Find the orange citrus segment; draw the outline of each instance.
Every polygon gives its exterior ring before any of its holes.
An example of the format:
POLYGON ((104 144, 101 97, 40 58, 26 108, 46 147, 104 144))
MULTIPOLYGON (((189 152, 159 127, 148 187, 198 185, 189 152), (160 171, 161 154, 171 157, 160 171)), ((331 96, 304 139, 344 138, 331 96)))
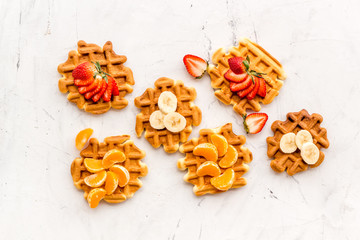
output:
POLYGON ((218 158, 218 153, 216 148, 215 145, 214 145, 210 143, 203 143, 198 145, 194 148, 193 153, 194 155, 201 156, 205 158, 209 161, 213 161, 216 162, 218 158))
POLYGON ((84 183, 90 187, 98 187, 104 184, 104 183, 106 179, 107 175, 106 171, 103 170, 103 171, 93 174, 84 178, 84 183))
POLYGON ((107 193, 107 195, 109 195, 113 193, 116 189, 118 185, 118 179, 119 181, 117 174, 113 173, 115 172, 108 171, 105 183, 105 190, 107 193))
POLYGON ((226 170, 225 171, 221 176, 211 178, 210 181, 213 186, 219 190, 224 191, 228 190, 232 185, 235 179, 235 173, 233 169, 231 168, 230 168, 226 170))
POLYGON ((228 143, 225 137, 219 134, 215 134, 211 135, 211 142, 216 146, 218 153, 219 156, 222 156, 227 152, 228 148, 228 143))
POLYGON ((124 153, 116 149, 111 149, 113 150, 109 150, 104 156, 102 162, 103 167, 105 168, 109 168, 116 163, 123 162, 125 161, 126 157, 124 153))
POLYGON ((102 160, 99 160, 91 158, 85 158, 84 160, 84 164, 87 170, 92 173, 100 172, 100 171, 104 170, 103 166, 102 165, 102 160))
POLYGON ((221 171, 219 167, 216 162, 211 161, 207 161, 203 163, 202 163, 197 170, 197 172, 196 172, 198 176, 203 176, 207 175, 215 177, 220 175, 221 171))
POLYGON ((128 184, 130 177, 130 175, 127 169, 124 167, 120 165, 112 165, 114 166, 110 167, 110 171, 115 173, 116 174, 117 174, 119 180, 118 181, 118 185, 121 187, 123 187, 128 184))
POLYGON ((83 130, 78 133, 75 140, 75 144, 77 149, 80 150, 83 148, 90 137, 93 133, 93 129, 89 128, 83 130))
POLYGON ((100 188, 93 188, 89 193, 87 197, 87 201, 88 201, 90 207, 92 208, 96 208, 101 200, 103 199, 106 194, 106 191, 104 189, 100 188))
POLYGON ((238 153, 235 147, 231 145, 230 144, 227 152, 223 158, 219 161, 219 166, 222 168, 228 168, 235 164, 238 158, 238 153))

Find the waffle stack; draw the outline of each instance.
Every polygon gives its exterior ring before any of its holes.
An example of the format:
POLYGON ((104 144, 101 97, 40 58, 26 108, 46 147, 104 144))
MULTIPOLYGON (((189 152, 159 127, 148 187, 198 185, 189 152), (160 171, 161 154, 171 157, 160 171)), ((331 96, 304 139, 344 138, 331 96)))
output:
POLYGON ((104 196, 104 200, 110 203, 118 203, 132 197, 137 190, 142 186, 142 182, 138 179, 147 175, 148 170, 146 165, 141 161, 145 156, 145 152, 136 147, 128 135, 123 135, 121 136, 116 136, 105 138, 103 143, 99 143, 97 139, 94 138, 90 139, 89 144, 80 154, 81 158, 76 158, 71 165, 71 174, 76 187, 83 190, 85 199, 92 189, 84 183, 84 178, 92 174, 84 167, 84 158, 102 159, 106 152, 112 149, 116 149, 121 151, 126 155, 126 160, 120 164, 128 170, 130 177, 129 183, 124 187, 120 187, 118 186, 113 194, 104 196))
POLYGON ((124 98, 126 94, 133 92, 132 86, 135 83, 131 69, 123 65, 127 60, 126 56, 118 55, 113 51, 113 47, 110 41, 106 42, 103 48, 94 44, 89 44, 84 41, 78 41, 78 51, 73 50, 69 52, 68 60, 58 66, 58 72, 63 76, 58 82, 59 90, 63 93, 69 92, 67 97, 69 101, 77 104, 78 108, 94 114, 100 114, 108 111, 112 107, 116 109, 120 109, 124 108, 128 105, 128 101, 124 98), (113 77, 117 83, 119 90, 119 96, 113 96, 112 101, 106 102, 101 99, 95 103, 91 100, 87 100, 83 95, 78 92, 78 88, 74 84, 74 80, 72 76, 72 71, 80 64, 84 62, 96 62, 98 61, 104 71, 113 76, 113 77))
POLYGON ((294 152, 289 154, 283 153, 280 149, 280 140, 284 134, 292 132, 295 134, 301 130, 306 130, 310 132, 313 138, 313 143, 320 149, 329 147, 329 142, 327 138, 327 130, 321 127, 320 125, 323 120, 322 116, 318 114, 313 114, 311 115, 304 109, 299 112, 287 113, 287 120, 283 121, 276 121, 272 124, 271 128, 274 133, 274 137, 268 137, 267 140, 268 149, 267 154, 269 158, 274 158, 270 164, 273 170, 277 172, 282 172, 286 170, 289 175, 293 175, 299 172, 307 170, 309 166, 312 168, 317 167, 323 162, 325 155, 321 150, 320 153, 319 160, 313 165, 309 165, 304 162, 300 154, 300 150, 298 149, 294 152))
MULTIPOLYGON (((223 135, 227 139, 228 143, 236 148, 238 152, 238 161, 231 167, 235 172, 235 180, 231 188, 238 188, 247 184, 246 179, 241 176, 248 171, 249 168, 247 164, 252 161, 252 154, 249 149, 243 146, 245 144, 246 140, 245 136, 234 134, 232 130, 232 124, 230 123, 216 129, 204 129, 200 130, 200 137, 192 139, 180 146, 179 151, 186 154, 185 158, 179 159, 177 165, 180 170, 189 170, 184 177, 184 180, 194 185, 193 192, 198 196, 206 194, 213 194, 222 192, 211 185, 210 180, 212 176, 205 176, 201 177, 196 174, 198 167, 207 160, 202 157, 193 155, 193 151, 198 144, 205 143, 211 143, 211 135, 215 133, 223 135)), ((222 174, 226 169, 221 169, 222 174)))
POLYGON ((179 143, 187 141, 188 138, 192 131, 192 125, 197 126, 201 123, 202 116, 201 111, 198 107, 192 104, 196 97, 196 90, 193 88, 185 87, 182 81, 175 81, 169 78, 162 77, 155 81, 155 88, 149 88, 140 96, 135 99, 135 106, 141 109, 141 112, 136 117, 136 124, 135 128, 137 136, 140 137, 145 129, 145 137, 154 148, 157 148, 163 145, 166 152, 172 153, 177 151, 179 147, 179 143), (171 132, 167 129, 157 130, 151 127, 149 120, 151 113, 159 109, 157 102, 160 94, 165 91, 170 91, 177 96, 178 104, 176 111, 185 117, 187 122, 184 130, 180 132, 176 133, 171 132))
POLYGON ((283 84, 283 80, 287 77, 280 63, 260 46, 252 42, 248 39, 241 39, 238 47, 231 47, 227 54, 223 48, 217 50, 212 57, 212 62, 216 65, 209 65, 208 72, 211 78, 211 84, 215 91, 215 96, 222 102, 227 105, 233 105, 233 109, 241 115, 245 115, 248 108, 249 109, 258 112, 261 108, 260 103, 267 104, 271 103, 278 94, 283 84), (230 90, 228 81, 224 78, 224 74, 229 70, 228 59, 232 57, 242 57, 246 58, 248 55, 251 61, 250 68, 258 72, 265 73, 264 78, 266 83, 267 93, 265 98, 258 96, 251 100, 244 98, 241 99, 238 95, 230 90))

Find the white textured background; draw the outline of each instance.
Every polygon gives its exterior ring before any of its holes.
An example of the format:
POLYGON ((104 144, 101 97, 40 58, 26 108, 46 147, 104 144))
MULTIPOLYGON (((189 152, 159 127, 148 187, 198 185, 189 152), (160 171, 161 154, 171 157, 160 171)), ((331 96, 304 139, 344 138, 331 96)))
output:
POLYGON ((0 239, 226 239, 359 239, 360 211, 360 161, 359 146, 360 116, 359 112, 360 32, 360 3, 356 0, 307 0, 211 1, 207 0, 195 1, 80 1, 0 0, 0 70, 1 74, 0 101, 0 239), (246 176, 248 183, 245 187, 218 195, 197 197, 192 192, 192 186, 182 180, 184 173, 176 169, 176 161, 182 154, 165 154, 162 149, 153 149, 144 138, 136 138, 134 128, 135 116, 138 112, 132 101, 160 76, 183 80, 185 84, 196 88, 199 94, 195 102, 203 111, 203 122, 199 127, 195 127, 192 136, 196 136, 201 128, 216 127, 231 121, 237 134, 244 134, 240 117, 214 97, 208 75, 200 80, 193 80, 182 65, 182 57, 189 53, 209 58, 216 48, 233 46, 240 37, 248 37, 260 44, 282 63, 288 75, 280 94, 273 103, 262 108, 270 117, 262 133, 247 138, 247 145, 255 156, 246 176), (143 180, 143 187, 128 201, 115 205, 102 203, 94 210, 89 208, 81 192, 74 187, 70 173, 70 164, 79 154, 74 145, 74 138, 78 131, 92 126, 96 138, 129 133, 137 145, 148 153, 144 161, 148 165, 149 173, 143 180), (59 92, 57 66, 66 60, 69 51, 76 48, 77 41, 82 39, 102 46, 108 39, 113 42, 115 52, 129 57, 126 65, 133 70, 136 83, 133 94, 126 96, 130 103, 126 109, 120 111, 112 110, 100 116, 94 116, 79 110, 66 100, 66 95, 59 92), (319 167, 290 177, 285 174, 277 174, 271 170, 266 153, 266 137, 271 135, 270 127, 272 122, 278 119, 284 120, 286 113, 303 109, 322 114, 324 118, 323 127, 327 128, 331 147, 325 151, 325 162, 319 167))

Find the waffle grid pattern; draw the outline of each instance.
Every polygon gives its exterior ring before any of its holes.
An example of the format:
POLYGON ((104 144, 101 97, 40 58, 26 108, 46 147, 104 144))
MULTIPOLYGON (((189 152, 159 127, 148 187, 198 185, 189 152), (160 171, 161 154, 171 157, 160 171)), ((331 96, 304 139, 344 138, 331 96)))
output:
POLYGON ((78 41, 78 50, 70 51, 66 62, 59 65, 58 67, 58 71, 63 77, 59 80, 58 85, 60 92, 65 93, 69 92, 67 97, 69 101, 77 104, 78 108, 94 114, 99 114, 107 112, 112 107, 116 109, 120 109, 124 108, 128 105, 128 101, 124 98, 126 94, 133 92, 132 85, 135 85, 131 69, 123 65, 127 60, 126 56, 118 55, 113 51, 113 46, 110 41, 106 42, 103 48, 95 44, 89 44, 84 41, 78 41), (91 100, 87 100, 83 95, 78 92, 78 88, 74 84, 74 80, 72 76, 72 71, 80 64, 84 62, 95 62, 98 61, 104 71, 112 75, 118 85, 119 91, 119 96, 113 96, 111 102, 106 102, 101 99, 95 103, 91 100))
MULTIPOLYGON (((180 146, 180 152, 186 154, 185 158, 179 159, 177 165, 180 170, 188 170, 184 178, 185 181, 194 185, 193 192, 198 196, 209 194, 221 193, 221 191, 212 186, 210 182, 211 176, 205 176, 201 177, 196 174, 198 167, 207 160, 200 156, 195 156, 193 153, 194 148, 199 144, 204 143, 211 143, 211 135, 215 133, 223 135, 227 139, 228 143, 234 146, 237 150, 239 155, 236 163, 231 167, 235 172, 235 180, 231 188, 238 188, 247 184, 246 179, 241 176, 247 172, 249 168, 247 164, 251 162, 253 157, 249 149, 243 146, 245 144, 246 140, 245 136, 234 134, 232 130, 232 124, 230 123, 216 129, 204 129, 200 130, 200 138, 194 138, 180 146)), ((222 174, 226 169, 221 169, 222 174)))
POLYGON ((271 161, 270 165, 273 170, 277 172, 282 172, 286 170, 289 175, 293 175, 299 172, 307 170, 309 166, 313 168, 317 167, 324 161, 325 155, 321 150, 318 162, 313 165, 309 165, 302 160, 299 148, 293 153, 288 154, 284 153, 280 150, 280 141, 282 136, 287 133, 292 132, 295 134, 301 130, 306 130, 310 132, 313 138, 313 143, 320 149, 329 147, 329 142, 327 138, 327 130, 321 127, 320 125, 323 120, 322 116, 316 113, 311 115, 304 109, 299 112, 287 113, 287 121, 276 121, 272 124, 271 128, 274 133, 274 137, 268 137, 267 140, 268 149, 267 154, 269 158, 275 158, 271 161))

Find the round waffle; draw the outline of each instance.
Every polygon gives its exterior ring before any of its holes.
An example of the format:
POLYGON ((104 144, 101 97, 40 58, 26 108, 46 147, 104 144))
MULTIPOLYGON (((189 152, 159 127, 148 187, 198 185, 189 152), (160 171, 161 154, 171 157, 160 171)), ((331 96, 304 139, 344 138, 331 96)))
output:
POLYGON ((140 137, 145 129, 145 137, 154 148, 157 148, 163 145, 166 152, 171 153, 176 152, 179 147, 179 143, 187 141, 188 138, 192 131, 192 125, 197 126, 201 123, 202 116, 201 111, 198 107, 192 104, 196 97, 196 90, 191 87, 185 87, 183 82, 179 80, 175 81, 169 78, 161 77, 154 82, 155 88, 148 88, 141 96, 134 98, 135 106, 141 109, 141 112, 136 117, 136 124, 135 128, 137 136, 140 137), (178 112, 186 118, 186 125, 185 129, 177 133, 173 133, 166 129, 158 130, 151 127, 149 120, 151 113, 159 109, 158 104, 157 105, 160 94, 165 91, 171 91, 177 98, 178 103, 176 112, 178 112))
POLYGON ((260 103, 267 104, 271 103, 278 94, 284 82, 278 79, 284 80, 286 76, 281 64, 279 62, 260 46, 246 38, 239 41, 239 46, 230 48, 228 53, 222 48, 218 49, 212 56, 212 62, 216 65, 209 65, 208 72, 211 78, 211 84, 215 91, 215 96, 222 102, 227 105, 233 105, 234 110, 241 115, 245 115, 247 109, 248 109, 258 112, 261 108, 260 103), (246 58, 248 55, 251 61, 250 68, 258 72, 265 73, 267 74, 262 76, 265 79, 267 92, 265 98, 258 96, 251 100, 245 98, 241 98, 235 93, 230 90, 229 83, 224 77, 224 74, 229 70, 228 59, 234 57, 242 57, 246 58))
MULTIPOLYGON (((123 163, 118 163, 127 169, 130 175, 130 179, 128 183, 125 187, 117 187, 114 193, 105 196, 104 200, 110 203, 119 203, 133 196, 136 191, 142 186, 142 182, 138 179, 147 175, 148 170, 146 165, 141 161, 145 156, 145 152, 136 147, 128 135, 124 135, 120 136, 114 136, 105 138, 103 143, 99 143, 96 138, 91 138, 87 147, 80 152, 81 158, 77 158, 72 162, 71 169, 71 173, 75 186, 79 189, 83 190, 85 199, 86 199, 90 191, 93 189, 84 183, 84 179, 91 174, 84 165, 84 159, 87 158, 102 159, 109 150, 116 149, 121 151, 126 155, 126 159, 123 163)), ((104 186, 100 186, 102 189, 104 186)))
MULTIPOLYGON (((236 148, 238 152, 238 159, 235 164, 231 167, 235 173, 235 179, 231 188, 238 188, 247 184, 246 179, 241 176, 247 172, 249 168, 246 163, 250 163, 252 160, 252 154, 249 149, 243 146, 245 144, 246 140, 245 136, 241 135, 236 135, 232 130, 232 124, 230 123, 215 129, 203 129, 199 131, 200 137, 198 138, 194 138, 180 146, 180 152, 186 154, 185 158, 179 159, 177 165, 180 170, 189 170, 184 177, 184 180, 194 185, 193 192, 198 196, 206 194, 213 194, 223 192, 214 187, 210 182, 211 176, 203 176, 201 177, 196 174, 197 170, 201 164, 207 160, 203 157, 194 155, 193 151, 196 146, 202 143, 211 143, 211 135, 215 133, 223 135, 229 144, 236 148)), ((226 169, 221 169, 222 174, 226 169)))
POLYGON ((126 94, 133 92, 132 85, 135 85, 131 69, 123 65, 127 60, 126 56, 114 54, 112 43, 110 41, 106 42, 103 48, 95 44, 89 44, 84 41, 78 41, 78 50, 69 51, 68 60, 64 63, 60 64, 58 67, 58 71, 63 77, 59 80, 58 84, 60 92, 65 93, 69 92, 67 97, 69 101, 77 104, 78 108, 94 114, 99 114, 107 112, 112 107, 116 109, 120 109, 124 108, 128 105, 128 101, 124 98, 126 94), (103 70, 114 78, 117 83, 119 91, 119 96, 113 96, 111 102, 106 102, 101 99, 97 102, 85 99, 84 95, 80 94, 77 86, 74 85, 74 80, 72 76, 72 72, 77 66, 84 62, 99 62, 103 70))
POLYGON ((283 121, 276 121, 272 124, 271 128, 274 133, 274 137, 267 137, 267 143, 268 149, 267 154, 269 158, 275 158, 271 161, 270 165, 273 170, 277 172, 282 172, 286 170, 289 175, 293 175, 299 172, 307 170, 309 166, 312 168, 318 167, 323 162, 325 155, 321 150, 320 153, 319 159, 314 165, 310 165, 303 161, 299 149, 292 153, 283 153, 280 149, 280 140, 284 134, 292 132, 295 134, 301 130, 308 130, 312 136, 314 144, 320 149, 329 147, 329 141, 327 138, 327 130, 321 127, 320 125, 323 120, 322 116, 315 113, 311 115, 304 109, 299 112, 287 113, 287 120, 283 121))

